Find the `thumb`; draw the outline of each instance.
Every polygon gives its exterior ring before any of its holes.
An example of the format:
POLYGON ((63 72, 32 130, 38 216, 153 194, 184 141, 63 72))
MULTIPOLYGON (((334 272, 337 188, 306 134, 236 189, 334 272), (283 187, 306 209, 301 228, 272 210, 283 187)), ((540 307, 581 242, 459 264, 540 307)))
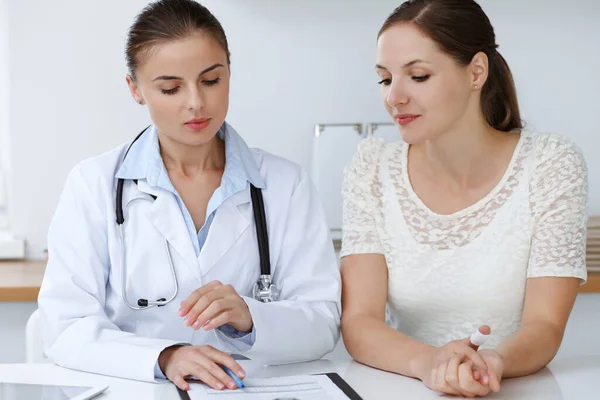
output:
POLYGON ((488 325, 483 325, 478 328, 470 337, 464 339, 465 343, 469 346, 475 350, 479 350, 477 349, 484 344, 488 337, 491 333, 491 329, 488 325))

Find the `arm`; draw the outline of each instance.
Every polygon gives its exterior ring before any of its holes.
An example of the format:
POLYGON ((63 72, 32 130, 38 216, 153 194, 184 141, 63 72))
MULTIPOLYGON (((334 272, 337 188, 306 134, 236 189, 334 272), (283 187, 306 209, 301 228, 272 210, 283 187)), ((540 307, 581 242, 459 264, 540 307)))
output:
POLYGON ((347 350, 357 361, 377 368, 413 377, 420 376, 419 355, 434 348, 417 341, 387 326, 385 319, 385 312, 388 293, 388 271, 378 230, 378 181, 378 164, 384 142, 369 139, 361 142, 354 158, 344 171, 343 200, 343 238, 341 271, 343 287, 342 292, 342 333, 347 350))
POLYGON ((248 306, 253 322, 254 343, 250 346, 240 340, 226 340, 223 334, 219 335, 225 347, 261 361, 267 364, 279 364, 315 360, 332 351, 339 338, 340 306, 340 277, 332 242, 326 222, 324 213, 308 175, 303 171, 292 197, 280 254, 273 269, 274 282, 281 291, 280 301, 269 303, 263 303, 249 297, 242 296, 248 306))
POLYGON ((580 150, 571 142, 555 137, 548 137, 538 150, 534 172, 530 187, 530 193, 534 224, 522 321, 522 327, 498 347, 497 351, 504 361, 504 375, 508 377, 531 374, 542 368, 552 360, 559 349, 567 322, 580 285, 587 278, 585 265, 586 249, 587 201, 588 188, 586 164, 580 150))
POLYGON ((173 341, 141 337, 121 330, 110 320, 105 311, 106 289, 110 264, 108 251, 107 222, 108 217, 89 187, 89 180, 84 177, 80 167, 76 167, 68 178, 50 227, 48 237, 50 255, 38 300, 43 323, 43 338, 45 351, 48 357, 57 364, 68 368, 101 374, 148 381, 154 381, 154 370, 159 354, 163 349, 177 343, 173 341))
POLYGON ((342 261, 342 333, 347 350, 357 361, 380 369, 412 377, 419 377, 422 373, 421 362, 422 354, 433 350, 433 346, 426 345, 407 336, 386 325, 385 320, 385 311, 387 295, 387 268, 384 257, 379 254, 358 254, 344 257, 342 261))
POLYGON ((576 278, 565 278, 546 277, 530 279, 527 281, 524 309, 521 328, 513 335, 500 344, 496 350, 504 362, 504 369, 503 376, 508 377, 516 377, 530 374, 538 371, 548 364, 555 356, 561 343, 566 325, 580 285, 580 280, 576 278))

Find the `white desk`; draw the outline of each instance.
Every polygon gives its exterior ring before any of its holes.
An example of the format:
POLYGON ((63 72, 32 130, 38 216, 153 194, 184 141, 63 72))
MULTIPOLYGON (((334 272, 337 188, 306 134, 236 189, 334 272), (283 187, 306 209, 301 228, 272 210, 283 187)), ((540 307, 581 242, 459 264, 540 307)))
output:
MULTIPOLYGON (((337 372, 366 400, 399 399, 438 399, 443 396, 429 391, 420 381, 376 370, 351 361, 337 361, 321 360, 309 363, 272 367, 262 367, 250 361, 241 361, 249 376, 254 377, 263 377, 332 372, 337 372)), ((600 398, 600 355, 571 358, 562 358, 555 361, 539 373, 528 377, 503 380, 501 393, 493 394, 487 398, 520 399, 574 399, 581 400, 600 398)), ((55 383, 67 385, 89 385, 102 384, 110 386, 109 390, 97 400, 128 400, 132 399, 159 400, 179 400, 179 396, 174 386, 169 383, 155 384, 131 381, 68 370, 49 364, 0 364, 0 382, 27 383, 55 383)))

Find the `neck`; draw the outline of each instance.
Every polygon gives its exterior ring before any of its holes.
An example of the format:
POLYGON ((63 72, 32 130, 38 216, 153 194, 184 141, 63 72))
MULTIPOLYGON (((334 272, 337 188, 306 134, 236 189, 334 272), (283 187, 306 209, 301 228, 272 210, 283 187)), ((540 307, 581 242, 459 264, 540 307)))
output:
POLYGON ((217 170, 222 171, 225 166, 225 146, 223 141, 216 135, 209 141, 204 144, 196 146, 191 146, 180 143, 173 140, 164 135, 159 133, 160 153, 167 171, 177 173, 187 177, 193 177, 203 173, 217 170))
POLYGON ((502 148, 506 133, 497 131, 488 125, 482 116, 461 121, 454 127, 437 138, 419 145, 416 149, 420 154, 420 165, 428 170, 436 179, 445 181, 450 186, 459 190, 478 186, 497 174, 497 167, 494 156, 498 153, 503 153, 502 148))

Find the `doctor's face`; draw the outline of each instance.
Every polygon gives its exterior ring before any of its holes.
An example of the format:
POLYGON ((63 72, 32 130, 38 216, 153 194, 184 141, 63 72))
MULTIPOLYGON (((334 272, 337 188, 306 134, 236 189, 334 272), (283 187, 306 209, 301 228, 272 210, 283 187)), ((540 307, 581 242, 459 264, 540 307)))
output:
POLYGON ((153 47, 145 54, 140 54, 140 65, 135 72, 136 78, 134 82, 128 75, 127 80, 132 94, 137 102, 142 101, 147 105, 152 120, 160 133, 179 143, 194 146, 205 144, 213 138, 225 120, 229 104, 229 93, 230 73, 225 50, 209 35, 199 32, 186 38, 159 44, 153 47))

